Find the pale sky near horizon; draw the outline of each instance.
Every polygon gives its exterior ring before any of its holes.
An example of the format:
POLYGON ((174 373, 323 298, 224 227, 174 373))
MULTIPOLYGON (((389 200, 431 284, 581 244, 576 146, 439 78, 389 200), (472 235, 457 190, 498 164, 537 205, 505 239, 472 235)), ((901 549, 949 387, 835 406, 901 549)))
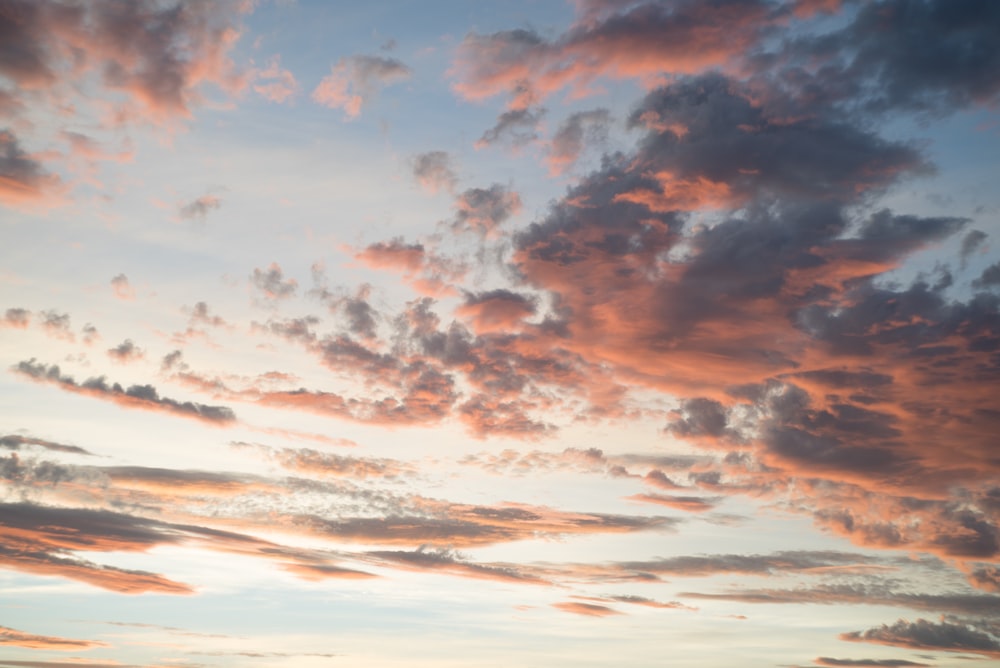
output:
POLYGON ((0 0, 0 668, 308 666, 965 667, 1000 663, 1000 189, 1000 4, 986 0, 618 0, 455 2, 0 0))

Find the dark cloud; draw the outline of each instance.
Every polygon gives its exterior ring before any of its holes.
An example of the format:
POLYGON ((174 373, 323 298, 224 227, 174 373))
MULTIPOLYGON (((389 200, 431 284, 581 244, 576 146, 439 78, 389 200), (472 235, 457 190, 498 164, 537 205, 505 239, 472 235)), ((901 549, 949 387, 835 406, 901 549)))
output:
POLYGON ((924 650, 974 653, 994 658, 1000 658, 1000 638, 968 624, 958 624, 946 622, 935 623, 920 618, 913 622, 901 619, 891 625, 885 625, 867 630, 841 634, 840 639, 855 642, 864 642, 924 650))
POLYGON ((963 237, 960 252, 960 256, 963 263, 975 252, 981 247, 988 237, 988 235, 980 230, 971 230, 963 237))
POLYGON ((521 108, 506 111, 499 115, 495 125, 484 133, 476 143, 476 148, 482 148, 499 143, 506 143, 514 147, 522 147, 538 139, 538 127, 546 112, 545 108, 521 108))
POLYGON ((57 365, 47 366, 32 359, 18 363, 12 370, 40 382, 53 384, 66 391, 111 401, 125 407, 162 411, 199 419, 215 424, 227 424, 235 421, 235 415, 230 408, 223 406, 213 406, 186 401, 182 402, 165 397, 160 397, 152 385, 133 385, 124 390, 118 383, 108 384, 103 376, 89 379, 79 384, 71 377, 62 374, 57 365))
MULTIPOLYGON (((62 187, 62 180, 56 175, 48 172, 41 163, 33 158, 22 149, 17 137, 8 130, 0 130, 0 200, 9 205, 30 204, 43 203, 50 198, 58 195, 62 187)), ((0 55, 0 71, 3 71, 4 58, 0 55)), ((7 32, 1 25, 0 34, 7 32)))
POLYGON ((20 450, 22 446, 34 446, 51 451, 63 452, 72 454, 93 455, 93 453, 77 446, 63 444, 42 439, 11 434, 9 435, 0 436, 0 446, 12 450, 20 450))
POLYGON ((977 288, 992 288, 996 286, 1000 286, 1000 261, 985 268, 980 276, 972 282, 973 286, 977 288))
POLYGON ((779 55, 788 65, 781 74, 785 80, 820 104, 838 103, 849 108, 858 108, 868 113, 901 110, 942 113, 974 104, 989 104, 1000 92, 1000 11, 990 0, 968 0, 960 2, 945 0, 888 0, 862 4, 850 24, 816 39, 802 38, 791 41, 779 55))

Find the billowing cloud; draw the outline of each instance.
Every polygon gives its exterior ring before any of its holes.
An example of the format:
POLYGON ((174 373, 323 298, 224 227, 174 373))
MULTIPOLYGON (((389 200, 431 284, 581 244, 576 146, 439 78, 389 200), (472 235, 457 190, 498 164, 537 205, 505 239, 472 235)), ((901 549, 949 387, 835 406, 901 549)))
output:
POLYGON ((340 59, 332 68, 330 74, 323 78, 312 94, 312 99, 319 104, 336 109, 343 109, 346 119, 350 120, 359 116, 362 109, 381 88, 411 78, 411 69, 397 59, 370 55, 356 55, 340 59))

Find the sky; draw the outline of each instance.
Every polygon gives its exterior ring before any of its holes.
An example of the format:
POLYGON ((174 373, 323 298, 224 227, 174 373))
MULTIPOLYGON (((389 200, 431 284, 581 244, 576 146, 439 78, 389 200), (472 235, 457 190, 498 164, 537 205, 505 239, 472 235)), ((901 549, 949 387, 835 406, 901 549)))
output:
POLYGON ((971 667, 1000 665, 1000 4, 991 0, 538 0, 333 3, 307 0, 0 0, 0 668, 130 667, 747 667, 971 667))

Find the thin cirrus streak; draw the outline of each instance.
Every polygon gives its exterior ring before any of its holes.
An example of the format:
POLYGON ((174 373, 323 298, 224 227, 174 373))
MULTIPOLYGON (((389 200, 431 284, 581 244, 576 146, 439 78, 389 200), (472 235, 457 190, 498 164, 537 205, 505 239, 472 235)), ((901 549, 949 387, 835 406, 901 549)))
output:
POLYGON ((357 666, 661 665, 666 646, 676 666, 924 666, 1000 658, 1000 405, 1000 270, 996 243, 1000 6, 988 0, 577 0, 571 3, 340 7, 320 3, 0 0, 0 133, 0 225, 3 231, 0 400, 0 665, 316 666, 341 657, 357 666))

